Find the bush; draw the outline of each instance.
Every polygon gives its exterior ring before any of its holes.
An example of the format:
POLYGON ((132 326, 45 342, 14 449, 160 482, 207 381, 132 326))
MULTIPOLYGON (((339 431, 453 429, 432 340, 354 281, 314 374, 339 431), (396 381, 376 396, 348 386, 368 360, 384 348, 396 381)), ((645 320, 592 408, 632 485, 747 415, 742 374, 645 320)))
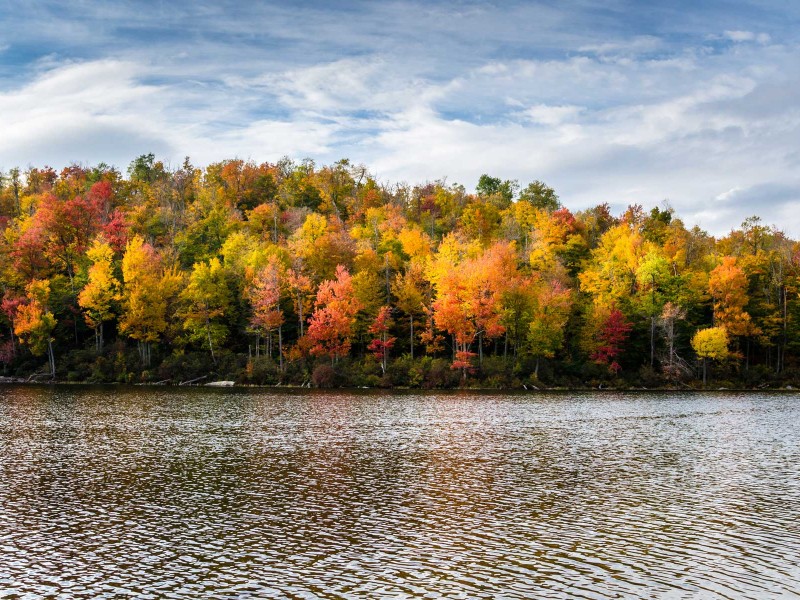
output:
POLYGON ((661 373, 648 365, 644 365, 640 367, 638 375, 639 381, 642 385, 649 388, 654 387, 663 386, 665 383, 661 373))
POLYGON ((193 352, 186 354, 173 354, 165 358, 157 370, 157 376, 159 381, 164 380, 169 380, 175 384, 185 381, 189 381, 206 375, 206 379, 215 376, 216 370, 210 356, 206 353, 201 353, 193 352))
POLYGON ((461 383, 461 371, 452 369, 450 361, 442 359, 433 359, 430 364, 430 368, 426 374, 423 387, 429 389, 436 389, 456 387, 461 383))
POLYGON ((513 373, 513 364, 505 359, 501 356, 490 356, 484 358, 479 374, 484 386, 494 388, 512 387, 519 383, 514 380, 513 373))
POLYGON ((307 364, 305 360, 295 360, 297 361, 286 362, 284 365, 284 371, 281 383, 286 383, 294 385, 304 385, 308 383, 310 379, 310 376, 307 364))
POLYGON ((312 386, 320 388, 330 388, 335 387, 337 378, 335 369, 328 363, 323 363, 316 366, 312 374, 311 378, 312 386))
POLYGON ((272 385, 280 383, 281 375, 277 364, 271 359, 267 357, 257 357, 248 361, 243 373, 243 380, 248 383, 258 385, 272 385))
POLYGON ((423 386, 427 375, 430 370, 433 359, 429 356, 416 357, 413 359, 407 354, 389 363, 385 378, 392 387, 406 387, 417 388, 423 386))

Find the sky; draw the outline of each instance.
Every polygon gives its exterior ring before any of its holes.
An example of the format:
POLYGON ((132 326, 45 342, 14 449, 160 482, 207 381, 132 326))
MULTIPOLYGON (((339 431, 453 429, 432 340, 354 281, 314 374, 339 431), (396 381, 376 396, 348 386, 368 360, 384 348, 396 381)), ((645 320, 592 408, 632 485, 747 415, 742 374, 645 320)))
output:
POLYGON ((274 162, 285 156, 327 164, 344 157, 367 166, 380 182, 417 184, 444 179, 473 190, 482 173, 526 183, 543 179, 572 211, 608 202, 617 213, 633 202, 648 208, 669 204, 685 222, 722 236, 751 215, 800 238, 800 3, 793 0, 677 0, 662 2, 625 0, 523 1, 218 1, 63 2, 0 0, 0 168, 108 163, 124 171, 133 158, 150 152, 176 168, 187 155, 199 166, 230 158, 274 162))

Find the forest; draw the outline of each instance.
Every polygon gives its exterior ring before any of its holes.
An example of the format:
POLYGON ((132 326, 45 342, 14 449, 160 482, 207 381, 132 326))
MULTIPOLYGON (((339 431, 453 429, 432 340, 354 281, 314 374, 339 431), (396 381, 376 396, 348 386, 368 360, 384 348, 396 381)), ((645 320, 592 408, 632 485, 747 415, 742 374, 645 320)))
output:
POLYGON ((649 209, 635 204, 615 216, 607 203, 574 213, 562 204, 555 190, 539 180, 524 185, 483 174, 472 191, 444 180, 415 185, 378 183, 365 166, 344 159, 326 166, 285 158, 273 164, 232 159, 197 168, 187 159, 176 169, 147 154, 134 159, 124 174, 112 166, 11 169, 0 174, 0 281, 2 285, 0 356, 5 380, 182 384, 229 380, 242 384, 311 386, 545 388, 719 387, 738 388, 800 386, 800 244, 754 215, 724 237, 716 238, 697 227, 688 228, 667 204, 649 209))

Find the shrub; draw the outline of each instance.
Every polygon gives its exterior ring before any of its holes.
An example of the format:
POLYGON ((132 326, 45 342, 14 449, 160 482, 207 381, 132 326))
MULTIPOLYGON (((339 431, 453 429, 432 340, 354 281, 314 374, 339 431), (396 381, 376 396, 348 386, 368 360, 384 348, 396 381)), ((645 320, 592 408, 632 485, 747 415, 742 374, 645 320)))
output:
POLYGON ((461 381, 461 375, 460 371, 452 369, 450 361, 438 358, 431 361, 430 368, 426 374, 423 387, 430 389, 457 387, 461 381))
POLYGON ((336 376, 336 372, 332 366, 327 363, 323 363, 316 366, 312 374, 311 379, 312 385, 319 388, 328 388, 335 387, 337 377, 336 376))
POLYGON ((273 360, 267 357, 258 357, 249 360, 243 372, 242 379, 248 383, 259 385, 273 385, 280 382, 280 374, 278 366, 273 360))

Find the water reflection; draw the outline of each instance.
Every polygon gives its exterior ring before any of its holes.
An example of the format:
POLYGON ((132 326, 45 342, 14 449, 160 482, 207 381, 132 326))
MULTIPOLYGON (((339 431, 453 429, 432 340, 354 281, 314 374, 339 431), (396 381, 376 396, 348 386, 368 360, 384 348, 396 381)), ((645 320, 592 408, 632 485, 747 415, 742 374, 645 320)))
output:
POLYGON ((798 473, 800 404, 786 395, 548 395, 281 394, 220 391, 25 387, 0 389, 0 597, 38 596, 81 597, 206 597, 347 598, 356 596, 449 598, 612 597, 789 597, 800 595, 800 477, 798 473))

